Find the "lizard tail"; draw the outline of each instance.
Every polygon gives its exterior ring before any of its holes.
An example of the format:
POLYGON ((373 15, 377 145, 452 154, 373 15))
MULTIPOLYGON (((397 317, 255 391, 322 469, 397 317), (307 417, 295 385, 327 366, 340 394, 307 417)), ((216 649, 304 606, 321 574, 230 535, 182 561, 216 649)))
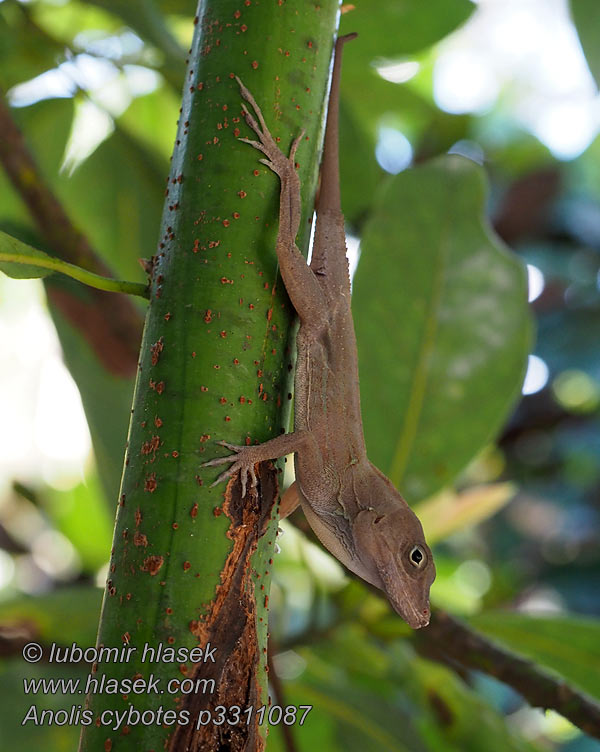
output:
POLYGON ((331 84, 325 136, 323 151, 323 160, 321 166, 321 183, 317 208, 317 212, 328 209, 342 213, 341 212, 339 181, 339 151, 338 132, 339 96, 342 50, 345 43, 355 38, 358 34, 352 33, 337 38, 335 46, 334 63, 331 84))

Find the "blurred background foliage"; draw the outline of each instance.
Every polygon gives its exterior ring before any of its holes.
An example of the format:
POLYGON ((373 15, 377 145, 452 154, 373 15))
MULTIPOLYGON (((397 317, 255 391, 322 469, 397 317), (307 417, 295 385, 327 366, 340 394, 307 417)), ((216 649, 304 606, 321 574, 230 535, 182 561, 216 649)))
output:
MULTIPOLYGON (((367 440, 372 456, 417 506, 435 553, 438 576, 432 590, 432 603, 461 617, 480 632, 600 701, 600 347, 600 119, 598 103, 600 16, 595 0, 494 0, 366 1, 342 16, 342 30, 361 33, 346 55, 341 108, 341 186, 354 264, 362 241, 354 298, 367 440), (422 389, 424 424, 408 450, 405 432, 412 405, 402 405, 420 371, 410 354, 428 327, 417 304, 426 294, 438 226, 445 226, 451 241, 446 273, 483 250, 485 270, 449 281, 450 326, 442 340, 455 360, 434 351, 445 369, 422 389), (455 378, 465 388, 450 411, 443 392, 452 377, 448 366, 467 353, 483 352, 487 363, 470 379, 455 378), (523 306, 520 274, 497 235, 528 265, 529 296, 537 333, 533 344, 523 306), (481 317, 495 330, 482 342, 468 326, 481 317), (485 299, 508 316, 485 320, 485 299), (485 286, 506 272, 510 290, 485 286), (520 401, 517 394, 526 352, 530 353, 520 401), (451 224, 440 221, 452 195, 451 224)), ((93 645, 106 571, 133 381, 105 371, 78 332, 46 303, 43 283, 0 279, 0 329, 3 346, 0 453, 0 682, 0 739, 20 720, 33 700, 22 693, 22 676, 57 675, 47 667, 24 665, 17 647, 26 639, 93 645)), ((1 0, 0 5, 0 86, 51 189, 118 277, 144 281, 137 259, 150 256, 157 240, 163 190, 174 135, 194 3, 190 0, 1 0)), ((313 542, 300 515, 285 523, 271 597, 273 663, 287 703, 315 705, 305 727, 292 729, 298 749, 481 750, 600 750, 600 744, 557 714, 530 708, 517 692, 487 675, 433 662, 382 599, 349 576, 313 542)), ((0 229, 45 249, 27 208, 4 175, 0 173, 0 229)), ((13 750, 73 749, 78 728, 28 726, 9 732, 13 750)), ((44 707, 70 707, 72 699, 53 695, 38 703, 44 707)), ((268 749, 286 749, 279 727, 273 728, 268 749)))

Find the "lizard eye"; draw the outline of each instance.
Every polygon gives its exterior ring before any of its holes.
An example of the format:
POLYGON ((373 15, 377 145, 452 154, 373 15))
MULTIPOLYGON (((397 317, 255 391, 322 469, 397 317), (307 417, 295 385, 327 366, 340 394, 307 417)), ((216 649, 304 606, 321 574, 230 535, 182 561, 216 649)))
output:
POLYGON ((423 568, 427 562, 427 555, 421 546, 415 545, 411 550, 409 555, 409 559, 412 565, 419 569, 423 568))

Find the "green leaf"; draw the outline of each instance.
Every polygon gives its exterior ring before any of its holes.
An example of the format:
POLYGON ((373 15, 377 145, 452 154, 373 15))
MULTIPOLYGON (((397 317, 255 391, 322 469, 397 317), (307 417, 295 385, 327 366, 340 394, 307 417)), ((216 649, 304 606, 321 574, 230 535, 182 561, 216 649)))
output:
POLYGON ((42 278, 53 272, 52 262, 58 261, 47 254, 30 246, 3 232, 0 232, 0 270, 10 277, 17 279, 42 278), (32 262, 37 262, 43 265, 37 265, 32 262))
POLYGON ((115 131, 68 177, 62 173, 56 177, 56 189, 64 202, 75 225, 85 229, 85 234, 117 276, 134 280, 142 278, 143 274, 138 262, 138 258, 148 258, 154 253, 158 236, 167 167, 167 162, 122 129, 116 123, 115 131))
POLYGON ((486 634, 496 639, 512 650, 534 660, 540 665, 557 673, 569 682, 577 685, 583 690, 600 700, 600 673, 592 668, 600 665, 600 621, 581 617, 559 616, 532 616, 524 614, 494 611, 480 614, 469 619, 472 625, 486 634))
MULTIPOLYGON (((112 512, 118 494, 123 466, 123 452, 127 436, 134 383, 132 378, 124 378, 109 372, 102 364, 88 341, 56 307, 51 307, 50 312, 57 330, 66 363, 79 388, 92 439, 98 471, 109 507, 112 512)), ((46 284, 70 286, 66 294, 86 296, 90 292, 84 287, 77 288, 67 280, 52 277, 46 284)))
POLYGON ((493 708, 475 692, 455 673, 439 663, 421 659, 414 662, 415 672, 423 688, 423 692, 421 702, 429 709, 430 718, 421 722, 420 727, 424 735, 432 740, 429 749, 459 752, 479 752, 484 749, 488 752, 533 752, 541 749, 538 745, 528 741, 517 733, 516 725, 508 724, 499 711, 493 708), (439 725, 437 744, 431 736, 433 717, 439 725))
POLYGON ((375 132, 365 127, 357 118, 351 108, 347 106, 348 101, 345 99, 340 102, 340 152, 343 156, 340 160, 340 178, 342 197, 342 207, 346 220, 351 224, 357 224, 363 214, 367 211, 375 193, 376 189, 384 174, 375 159, 375 132))
POLYGON ((481 168, 462 157, 445 157, 427 165, 399 174, 383 187, 362 239, 362 256, 355 279, 353 303, 359 352, 364 427, 370 457, 413 501, 426 498, 450 482, 500 428, 520 389, 531 338, 531 324, 527 304, 527 285, 524 267, 493 235, 483 217, 487 186, 481 168))
POLYGON ((600 4, 595 0, 570 0, 571 12, 590 71, 595 78, 596 84, 600 86, 600 4))
POLYGON ((355 45, 361 49, 361 55, 370 60, 377 57, 392 57, 417 52, 437 42, 459 26, 471 15, 475 6, 468 0, 429 0, 426 4, 420 0, 384 0, 363 0, 356 8, 342 16, 340 34, 358 30, 360 35, 355 45))
MULTIPOLYGON (((406 640, 396 640, 383 646, 356 623, 349 625, 339 625, 324 639, 276 657, 275 664, 284 679, 288 671, 293 677, 283 685, 286 702, 294 705, 309 704, 314 705, 296 736, 301 752, 309 752, 313 748, 350 752, 368 749, 392 751, 443 750, 447 752, 485 752, 523 751, 535 749, 508 727, 503 718, 448 668, 416 657, 406 640)), ((285 749, 279 740, 273 744, 274 752, 285 749)), ((278 730, 275 726, 270 733, 269 740, 278 738, 278 730)))
POLYGON ((0 231, 0 270, 12 278, 42 278, 53 272, 59 272, 94 288, 108 291, 134 294, 147 297, 147 286, 141 283, 128 282, 110 279, 86 270, 45 253, 28 245, 5 233, 0 231))
POLYGON ((108 560, 111 543, 113 523, 112 514, 115 496, 109 499, 110 507, 105 502, 100 479, 96 473, 87 476, 85 481, 68 490, 58 490, 50 487, 40 496, 44 502, 44 510, 52 520, 56 528, 62 532, 71 541, 80 557, 83 569, 93 574, 108 560), (93 535, 89 534, 93 529, 93 535))
MULTIPOLYGON (((108 37, 122 32, 123 26, 121 19, 102 9, 74 0, 59 5, 45 0, 30 5, 32 17, 37 26, 44 31, 48 39, 58 40, 62 43, 63 53, 66 46, 75 51, 85 50, 90 38, 87 33, 94 32, 94 38, 108 37)), ((118 61, 120 56, 116 54, 112 59, 118 61)), ((129 54, 130 62, 135 59, 129 54)))
POLYGON ((352 226, 359 226, 368 212, 376 194, 376 188, 381 182, 385 174, 376 161, 375 152, 379 127, 384 123, 397 127, 407 135, 405 126, 408 121, 419 124, 419 129, 424 129, 435 117, 435 108, 410 88, 390 83, 379 76, 374 68, 366 63, 357 53, 354 41, 345 51, 340 106, 340 168, 342 207, 346 219, 352 226), (401 112, 402 123, 396 122, 401 112), (356 98, 356 91, 361 91, 361 96, 356 98))
MULTIPOLYGON (((148 154, 159 155, 163 161, 164 169, 157 170, 157 181, 161 179, 163 171, 166 175, 176 133, 176 125, 179 112, 180 100, 175 94, 172 88, 166 85, 162 85, 147 95, 136 97, 125 111, 116 121, 116 127, 128 135, 136 142, 143 145, 148 154)), ((143 153, 138 157, 142 165, 145 158, 143 153)))

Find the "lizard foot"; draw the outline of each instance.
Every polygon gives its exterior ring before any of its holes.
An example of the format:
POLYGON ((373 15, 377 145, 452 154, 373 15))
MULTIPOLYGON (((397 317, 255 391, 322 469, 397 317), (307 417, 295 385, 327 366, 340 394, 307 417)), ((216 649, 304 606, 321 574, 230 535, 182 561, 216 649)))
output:
POLYGON ((242 97, 250 104, 256 115, 258 123, 245 105, 242 105, 245 119, 250 128, 258 135, 258 141, 245 138, 238 139, 247 143, 263 153, 268 158, 258 160, 267 166, 281 178, 286 174, 295 174, 294 159, 298 145, 304 134, 303 129, 292 143, 288 158, 280 149, 271 135, 265 122, 260 108, 251 93, 243 84, 240 79, 236 76, 240 89, 242 97))
POLYGON ((218 476, 218 478, 211 484, 211 488, 224 481, 240 472, 242 488, 242 498, 246 497, 247 480, 250 475, 250 486, 253 490, 257 485, 257 480, 255 470, 255 464, 257 460, 253 451, 253 447, 235 445, 224 441, 217 441, 216 443, 231 450, 234 454, 209 460, 201 465, 201 467, 217 466, 223 464, 232 463, 230 467, 218 476))

